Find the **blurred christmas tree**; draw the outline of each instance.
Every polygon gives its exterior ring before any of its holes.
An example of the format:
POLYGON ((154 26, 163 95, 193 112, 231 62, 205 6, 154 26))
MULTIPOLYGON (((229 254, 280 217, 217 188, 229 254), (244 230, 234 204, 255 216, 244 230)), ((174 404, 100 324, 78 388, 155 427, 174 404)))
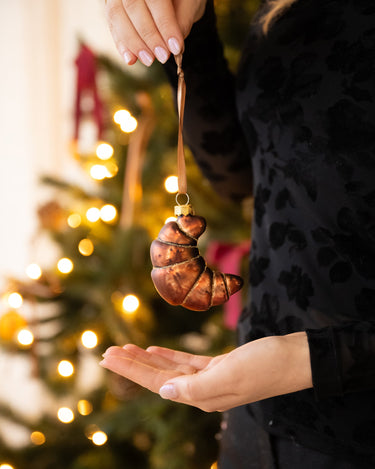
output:
MULTIPOLYGON (((0 468, 5 469, 104 469, 201 469, 211 467, 216 459, 220 416, 163 400, 120 377, 103 371, 97 364, 106 348, 113 344, 136 343, 141 346, 157 344, 201 354, 217 354, 234 344, 233 332, 223 327, 223 313, 221 307, 200 314, 168 305, 156 293, 150 278, 149 245, 165 222, 173 213, 175 186, 177 121, 170 88, 158 63, 146 72, 141 67, 130 73, 103 57, 94 59, 89 49, 83 45, 77 63, 81 81, 78 85, 76 127, 91 115, 97 127, 98 139, 90 152, 79 138, 73 152, 77 183, 45 177, 43 181, 54 189, 57 197, 41 207, 38 213, 41 230, 49 234, 58 250, 55 264, 42 268, 36 263, 27 267, 28 281, 11 279, 4 295, 9 308, 0 315, 0 345, 11 355, 23 354, 30 358, 32 378, 40 380, 54 397, 55 407, 31 420, 6 405, 0 406, 0 418, 27 428, 30 433, 30 444, 16 450, 0 440, 0 468), (101 101, 92 85, 93 65, 98 65, 101 101)), ((238 245, 249 237, 249 219, 244 221, 241 208, 219 198, 205 181, 188 153, 187 166, 189 193, 193 204, 206 219, 209 227, 200 244, 201 250, 226 240, 238 245)), ((234 66, 238 58, 238 51, 257 1, 219 2, 218 9, 219 23, 230 63, 234 66)), ((36 237, 35 245, 46 242, 42 235, 36 237)))

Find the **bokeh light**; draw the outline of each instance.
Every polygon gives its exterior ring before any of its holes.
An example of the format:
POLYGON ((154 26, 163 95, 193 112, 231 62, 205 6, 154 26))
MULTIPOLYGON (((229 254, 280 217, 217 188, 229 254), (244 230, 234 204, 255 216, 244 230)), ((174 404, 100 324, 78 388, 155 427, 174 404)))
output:
POLYGON ((81 240, 78 245, 78 249, 81 255, 86 256, 91 256, 94 250, 94 246, 91 240, 87 238, 85 238, 81 240))
POLYGON ((116 207, 110 204, 105 204, 100 210, 100 217, 103 221, 107 222, 111 222, 112 221, 116 218, 117 214, 117 210, 116 207))
POLYGON ((16 309, 21 307, 23 302, 23 297, 17 292, 13 292, 9 294, 7 298, 7 301, 10 307, 16 309))
POLYGON ((108 170, 107 170, 106 166, 98 164, 94 164, 90 169, 90 175, 93 179, 98 180, 102 180, 106 178, 108 174, 108 170))
POLYGON ((115 112, 114 117, 114 122, 118 124, 121 124, 121 122, 125 121, 131 116, 130 112, 124 109, 123 109, 115 112))
POLYGON ((26 346, 30 346, 34 341, 34 336, 32 332, 30 330, 26 329, 22 329, 18 332, 17 337, 17 339, 20 345, 26 346))
POLYGON ((14 469, 14 467, 7 463, 2 463, 4 464, 0 464, 0 469, 14 469))
POLYGON ((74 372, 74 367, 72 363, 70 361, 66 360, 61 360, 58 365, 57 369, 59 374, 64 377, 70 377, 74 372))
POLYGON ((26 267, 26 273, 28 277, 34 280, 36 280, 40 278, 42 274, 42 270, 40 266, 34 262, 26 267))
POLYGON ((93 443, 98 446, 104 445, 107 442, 108 438, 106 434, 102 431, 95 431, 97 432, 93 433, 92 438, 91 438, 93 443))
POLYGON ((86 400, 83 399, 78 401, 77 406, 78 411, 82 416, 86 416, 90 414, 93 410, 93 407, 91 403, 87 400, 86 400))
POLYGON ((79 226, 80 226, 82 220, 80 215, 76 213, 70 214, 67 220, 68 225, 72 228, 76 228, 79 226))
POLYGON ((171 193, 175 193, 178 192, 178 180, 177 176, 170 176, 166 178, 164 182, 164 186, 167 192, 171 193))
POLYGON ((73 270, 74 266, 73 262, 68 258, 61 258, 57 263, 57 267, 60 272, 64 274, 68 274, 69 273, 73 270))
POLYGON ((123 309, 125 313, 133 314, 139 307, 140 306, 140 302, 138 298, 134 295, 133 294, 129 294, 124 297, 122 304, 123 309))
POLYGON ((113 147, 109 144, 105 142, 103 142, 99 144, 96 149, 96 154, 99 159, 104 160, 110 159, 113 155, 114 153, 114 151, 113 147))
POLYGON ((66 407, 62 407, 58 409, 57 416, 59 420, 63 423, 71 423, 74 419, 74 414, 72 410, 70 408, 66 407))
POLYGON ((84 331, 81 336, 81 341, 84 346, 85 347, 89 349, 96 347, 96 346, 98 343, 98 338, 96 333, 90 330, 86 330, 88 331, 84 331))
POLYGON ((39 446, 40 445, 44 444, 46 440, 45 436, 42 432, 38 431, 35 431, 31 433, 30 438, 31 442, 34 444, 39 446))
POLYGON ((96 207, 90 207, 86 212, 86 218, 91 222, 95 222, 99 220, 100 216, 100 210, 96 207))

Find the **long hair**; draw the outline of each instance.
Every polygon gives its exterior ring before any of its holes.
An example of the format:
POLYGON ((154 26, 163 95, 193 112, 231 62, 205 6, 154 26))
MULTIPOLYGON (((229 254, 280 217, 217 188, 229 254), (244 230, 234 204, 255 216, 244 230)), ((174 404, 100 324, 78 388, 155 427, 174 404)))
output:
POLYGON ((267 34, 268 31, 272 23, 288 8, 298 0, 268 0, 265 7, 259 19, 259 22, 261 26, 263 34, 267 34))

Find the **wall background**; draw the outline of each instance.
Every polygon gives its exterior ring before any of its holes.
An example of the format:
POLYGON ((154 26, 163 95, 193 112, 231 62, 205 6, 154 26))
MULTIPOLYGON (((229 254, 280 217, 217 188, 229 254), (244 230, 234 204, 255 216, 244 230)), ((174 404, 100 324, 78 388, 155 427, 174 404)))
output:
MULTIPOLYGON (((103 10, 104 0, 0 0, 0 55, 1 63, 0 88, 0 294, 8 276, 24 277, 24 268, 30 263, 36 261, 42 264, 39 245, 36 259, 31 241, 37 226, 37 208, 42 202, 51 199, 50 189, 40 187, 39 176, 46 174, 69 177, 72 170, 69 146, 73 133, 73 110, 75 91, 75 73, 74 60, 78 50, 78 36, 95 50, 121 60, 116 51, 106 24, 103 10)), ((31 419, 41 411, 52 407, 51 398, 38 380, 32 377, 32 363, 24 356, 10 355, 0 348, 0 376, 7 378, 1 380, 0 401, 31 419)), ((29 441, 28 432, 7 422, 0 422, 0 431, 6 440, 16 446, 29 441)), ((0 315, 8 307, 0 301, 0 315)), ((46 256, 51 249, 47 244, 44 250, 46 256)), ((93 369, 98 369, 96 362, 93 369)))
POLYGON ((30 241, 36 227, 36 210, 42 200, 48 199, 47 189, 40 187, 38 180, 42 174, 66 175, 69 170, 69 144, 73 130, 73 110, 75 87, 75 75, 74 60, 77 53, 77 37, 81 38, 95 50, 121 60, 112 41, 104 16, 104 0, 0 0, 0 52, 2 72, 0 76, 0 224, 0 288, 6 275, 23 275, 25 266, 34 261, 30 241))

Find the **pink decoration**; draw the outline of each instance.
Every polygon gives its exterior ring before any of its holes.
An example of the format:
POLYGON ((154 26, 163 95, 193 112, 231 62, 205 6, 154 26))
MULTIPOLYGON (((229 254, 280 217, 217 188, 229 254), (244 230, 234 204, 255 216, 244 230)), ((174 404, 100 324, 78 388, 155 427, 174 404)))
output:
MULTIPOLYGON (((240 275, 240 271, 241 261, 244 256, 248 256, 250 249, 250 241, 245 241, 238 245, 214 241, 209 245, 205 256, 208 263, 217 265, 220 271, 231 274, 240 275)), ((227 328, 233 330, 235 329, 242 309, 241 299, 241 295, 233 295, 224 305, 224 323, 227 328)))
POLYGON ((85 45, 81 44, 79 52, 75 62, 77 69, 77 85, 76 92, 75 115, 75 126, 74 139, 78 141, 80 123, 83 113, 92 114, 97 126, 97 139, 101 141, 103 129, 103 107, 97 91, 96 78, 97 67, 96 58, 93 52, 85 45), (92 108, 87 110, 82 110, 82 101, 83 95, 92 97, 92 108))

